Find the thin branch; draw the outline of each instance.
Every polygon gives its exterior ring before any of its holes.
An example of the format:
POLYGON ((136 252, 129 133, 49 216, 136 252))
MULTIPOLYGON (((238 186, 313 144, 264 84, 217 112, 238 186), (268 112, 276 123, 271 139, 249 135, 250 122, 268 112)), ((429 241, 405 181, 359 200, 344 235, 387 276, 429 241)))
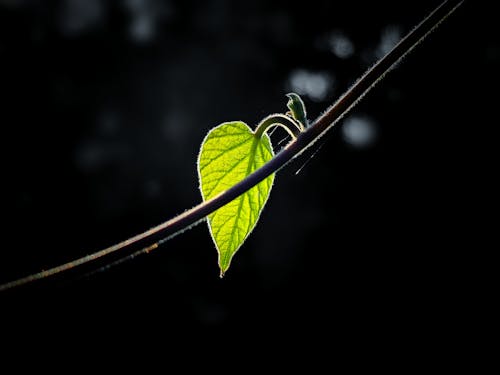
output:
POLYGON ((200 222, 208 215, 231 201, 251 188, 270 175, 282 169, 293 159, 301 154, 336 124, 399 62, 406 56, 428 35, 443 21, 458 8, 466 0, 447 0, 440 5, 419 24, 390 51, 372 67, 344 94, 303 132, 283 149, 270 161, 242 181, 208 201, 203 202, 179 215, 165 222, 142 233, 100 251, 44 271, 37 273, 0 285, 0 292, 70 270, 74 268, 107 256, 120 250, 129 249, 134 245, 143 248, 107 265, 118 263, 141 254, 149 253, 163 243, 200 222))

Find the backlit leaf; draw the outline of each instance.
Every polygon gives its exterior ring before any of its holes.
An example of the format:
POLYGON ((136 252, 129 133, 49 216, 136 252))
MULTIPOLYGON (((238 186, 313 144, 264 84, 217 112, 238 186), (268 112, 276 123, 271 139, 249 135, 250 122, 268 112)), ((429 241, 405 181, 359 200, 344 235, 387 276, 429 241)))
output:
MULTIPOLYGON (((204 200, 208 200, 235 185, 270 160, 274 155, 269 137, 264 133, 260 140, 246 123, 237 121, 224 123, 211 130, 203 141, 198 159, 198 170, 201 194, 204 200)), ((271 191, 274 178, 274 173, 246 192, 208 216, 207 221, 211 235, 217 249, 221 278, 228 268, 234 255, 254 228, 271 191)))

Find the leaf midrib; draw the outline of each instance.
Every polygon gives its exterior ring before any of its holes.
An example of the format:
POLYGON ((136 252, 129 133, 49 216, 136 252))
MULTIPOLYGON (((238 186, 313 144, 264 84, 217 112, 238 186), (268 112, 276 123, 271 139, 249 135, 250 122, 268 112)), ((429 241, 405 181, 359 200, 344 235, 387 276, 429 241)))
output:
MULTIPOLYGON (((257 145, 258 147, 259 139, 253 134, 253 140, 250 152, 250 156, 245 174, 247 177, 250 173, 253 165, 255 161, 256 151, 257 145)), ((242 194, 239 198, 239 202, 237 210, 237 214, 235 216, 235 223, 238 222, 245 197, 250 194, 251 188, 246 194, 242 194)), ((228 256, 230 260, 233 254, 229 252, 225 252, 223 260, 224 268, 224 272, 227 268, 227 264, 228 256)), ((231 241, 231 245, 233 244, 235 231, 238 226, 234 224, 231 231, 230 239, 231 241)), ((250 227, 250 222, 249 225, 250 227)))

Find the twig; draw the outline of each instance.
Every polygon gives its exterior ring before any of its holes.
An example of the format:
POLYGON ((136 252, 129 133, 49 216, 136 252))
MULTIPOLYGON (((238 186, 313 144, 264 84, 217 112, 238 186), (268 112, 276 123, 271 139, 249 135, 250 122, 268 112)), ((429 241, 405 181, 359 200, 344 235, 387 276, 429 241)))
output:
POLYGON ((120 250, 129 249, 133 245, 142 246, 142 248, 118 260, 109 263, 108 266, 152 251, 168 240, 190 228, 200 222, 208 215, 231 201, 251 188, 270 175, 280 170, 311 146, 337 123, 398 63, 405 57, 443 21, 459 7, 465 0, 452 1, 448 0, 442 3, 406 36, 389 52, 372 67, 345 93, 304 131, 284 148, 271 160, 262 167, 237 184, 210 200, 203 202, 179 215, 163 223, 144 232, 119 243, 97 252, 47 270, 37 273, 0 285, 0 292, 58 274, 107 256, 120 250))

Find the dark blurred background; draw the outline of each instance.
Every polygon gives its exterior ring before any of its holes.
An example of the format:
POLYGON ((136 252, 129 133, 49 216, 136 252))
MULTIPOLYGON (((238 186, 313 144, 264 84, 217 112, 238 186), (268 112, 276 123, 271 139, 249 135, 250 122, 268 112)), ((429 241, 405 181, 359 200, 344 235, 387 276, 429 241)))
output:
MULTIPOLYGON (((447 328, 453 320, 446 303, 467 291, 469 275, 475 270, 465 260, 482 245, 469 229, 480 219, 482 177, 478 152, 496 122, 492 118, 500 52, 494 30, 495 12, 485 8, 485 2, 468 1, 390 74, 322 141, 322 148, 311 158, 316 148, 280 172, 258 226, 236 256, 224 280, 218 278, 217 255, 204 223, 170 241, 153 253, 90 276, 85 275, 105 262, 0 295, 29 305, 31 327, 44 326, 40 316, 77 322, 80 334, 101 321, 112 332, 152 332, 165 342, 184 339, 199 346, 198 334, 230 340, 246 335, 259 336, 269 348, 282 343, 282 337, 318 334, 345 347, 387 339, 397 343, 410 337, 424 337, 429 326, 447 328)), ((241 120, 253 125, 269 113, 285 111, 287 91, 301 93, 313 120, 441 1, 311 1, 299 3, 287 1, 99 0, 0 0, 0 78, 2 97, 0 114, 3 136, 3 243, 0 254, 0 283, 69 261, 130 237, 180 213, 200 202, 195 162, 200 144, 208 129, 224 121, 241 120)))

